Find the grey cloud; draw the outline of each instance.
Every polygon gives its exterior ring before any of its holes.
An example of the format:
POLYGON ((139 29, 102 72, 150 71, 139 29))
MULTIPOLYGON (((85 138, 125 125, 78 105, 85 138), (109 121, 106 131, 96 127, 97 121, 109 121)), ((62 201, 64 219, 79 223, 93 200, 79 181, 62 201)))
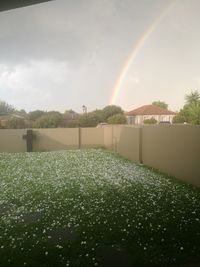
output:
MULTIPOLYGON (((24 8, 11 11, 0 14, 0 40, 1 62, 15 62, 26 61, 30 59, 45 59, 50 58, 61 61, 67 61, 76 67, 88 60, 89 55, 96 53, 100 56, 106 55, 112 52, 114 60, 118 52, 130 47, 141 31, 141 25, 137 28, 138 19, 144 12, 144 8, 149 9, 149 1, 145 1, 140 5, 140 1, 98 0, 84 0, 75 1, 55 0, 43 4, 24 8)), ((151 20, 151 15, 155 14, 155 7, 152 14, 150 7, 149 20, 151 20)))

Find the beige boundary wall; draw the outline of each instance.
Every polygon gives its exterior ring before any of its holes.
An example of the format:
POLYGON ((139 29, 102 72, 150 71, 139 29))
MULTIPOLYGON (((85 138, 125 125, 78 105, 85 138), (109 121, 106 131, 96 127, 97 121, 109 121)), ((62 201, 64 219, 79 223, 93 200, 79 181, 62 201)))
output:
MULTIPOLYGON (((104 147, 104 128, 52 128, 50 129, 33 129, 33 132, 36 138, 33 141, 33 151, 53 151, 58 150, 73 149, 99 147, 104 147)), ((15 129, 2 129, 0 132, 0 152, 26 152, 26 141, 23 137, 23 135, 26 135, 26 129, 21 130, 15 129)))
POLYGON ((154 126, 144 126, 142 129, 142 158, 144 164, 155 168, 181 179, 194 184, 200 186, 200 126, 186 125, 156 125, 154 126))
POLYGON ((163 172, 198 186, 200 186, 200 126, 188 125, 154 125, 150 126, 142 126, 138 127, 134 126, 115 126, 110 129, 109 128, 105 129, 105 145, 107 148, 115 151, 126 158, 157 169, 163 172))
POLYGON ((33 142, 33 151, 51 151, 60 150, 71 149, 75 149, 79 148, 79 128, 52 128, 50 129, 33 129, 34 133, 36 137, 34 141, 33 142))
POLYGON ((83 148, 91 148, 100 147, 104 147, 104 129, 102 128, 80 128, 80 147, 83 148))
POLYGON ((0 152, 25 152, 26 150, 26 144, 25 140, 22 139, 23 135, 27 134, 25 129, 3 129, 5 130, 0 130, 0 152))
MULTIPOLYGON (((152 126, 110 126, 103 128, 67 128, 45 129, 32 129, 37 137, 33 142, 33 151, 45 151, 71 149, 98 147, 105 147, 116 152, 121 155, 130 160, 150 166, 193 184, 200 186, 200 126, 184 125, 154 125, 152 126)), ((22 137, 26 132, 26 130, 0 130, 0 152, 26 152, 26 142, 22 137)))

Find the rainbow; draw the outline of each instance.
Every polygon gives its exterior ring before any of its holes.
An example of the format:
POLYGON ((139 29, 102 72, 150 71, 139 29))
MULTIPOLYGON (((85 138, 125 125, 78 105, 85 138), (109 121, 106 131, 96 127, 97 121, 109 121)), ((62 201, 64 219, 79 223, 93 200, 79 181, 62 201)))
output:
POLYGON ((132 50, 127 59, 123 65, 117 79, 116 79, 112 92, 109 103, 109 105, 111 105, 115 104, 117 97, 119 93, 124 79, 131 65, 143 46, 145 42, 154 31, 157 26, 166 15, 170 8, 171 9, 174 5, 176 1, 176 0, 172 1, 164 9, 161 13, 152 23, 148 28, 142 35, 134 45, 132 50))

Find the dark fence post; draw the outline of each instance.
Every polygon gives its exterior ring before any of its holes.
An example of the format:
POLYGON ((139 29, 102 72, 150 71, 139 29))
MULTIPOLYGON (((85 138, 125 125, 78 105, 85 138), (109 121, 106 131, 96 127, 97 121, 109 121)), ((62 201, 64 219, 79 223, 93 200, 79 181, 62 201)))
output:
POLYGON ((33 150, 33 141, 35 138, 35 134, 34 136, 33 130, 29 129, 27 129, 27 131, 26 135, 23 135, 23 139, 27 140, 26 141, 27 148, 27 152, 32 152, 33 150))

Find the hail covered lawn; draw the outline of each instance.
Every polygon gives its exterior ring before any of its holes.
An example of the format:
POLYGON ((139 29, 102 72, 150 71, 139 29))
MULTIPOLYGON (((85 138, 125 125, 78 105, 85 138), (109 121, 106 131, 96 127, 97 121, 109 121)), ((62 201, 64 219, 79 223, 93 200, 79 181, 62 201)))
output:
POLYGON ((127 161, 110 152, 99 150, 64 151, 56 152, 9 154, 0 153, 0 266, 79 266, 83 267, 102 266, 178 266, 176 264, 199 261, 200 249, 200 190, 146 168, 127 161))

